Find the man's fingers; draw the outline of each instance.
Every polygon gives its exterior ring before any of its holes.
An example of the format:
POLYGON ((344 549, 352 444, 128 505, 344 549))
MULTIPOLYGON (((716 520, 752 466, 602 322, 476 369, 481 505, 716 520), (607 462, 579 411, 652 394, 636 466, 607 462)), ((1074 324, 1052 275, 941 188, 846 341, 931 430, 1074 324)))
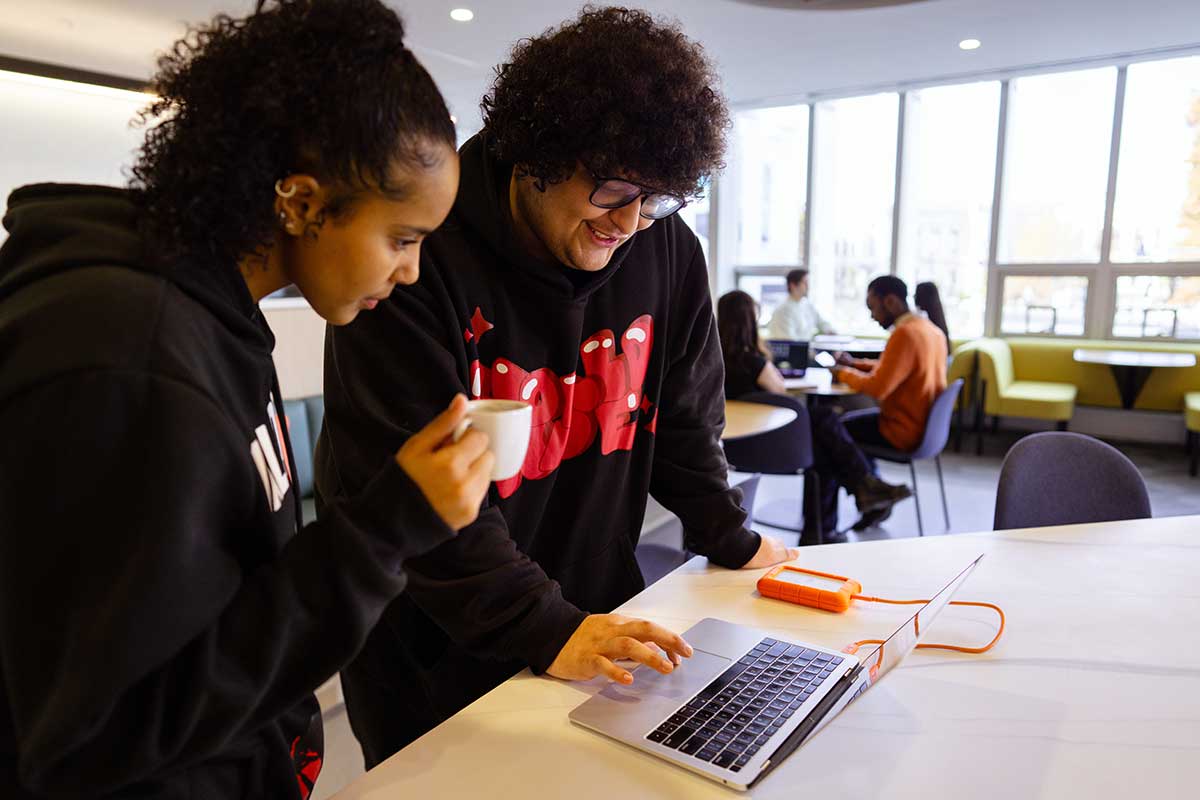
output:
POLYGON ((446 409, 438 415, 419 431, 409 438, 419 450, 427 452, 432 450, 453 433, 466 416, 467 401, 464 395, 458 393, 446 409))
POLYGON ((606 655, 632 660, 652 668, 664 674, 669 674, 675 666, 659 652, 634 638, 626 636, 620 636, 610 640, 606 655))
POLYGON ((621 625, 621 633, 626 636, 633 637, 643 642, 653 642, 659 645, 664 651, 677 653, 685 657, 690 657, 693 653, 691 646, 678 635, 663 627, 648 621, 641 620, 621 625))
POLYGON ((603 675, 616 683, 627 684, 632 683, 633 677, 631 673, 624 669, 618 666, 609 659, 602 655, 598 654, 594 656, 593 663, 594 668, 597 674, 603 675))

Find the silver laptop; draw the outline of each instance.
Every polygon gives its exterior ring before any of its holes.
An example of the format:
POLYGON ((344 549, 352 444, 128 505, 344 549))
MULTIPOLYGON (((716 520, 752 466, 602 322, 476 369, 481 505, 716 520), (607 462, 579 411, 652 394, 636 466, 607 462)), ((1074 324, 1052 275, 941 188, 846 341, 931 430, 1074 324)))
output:
POLYGON ((764 776, 814 733, 903 659, 983 558, 981 554, 881 644, 855 656, 818 646, 775 638, 755 629, 710 618, 704 619, 683 634, 695 653, 670 675, 638 667, 633 686, 612 684, 570 712, 571 721, 742 791, 764 776))

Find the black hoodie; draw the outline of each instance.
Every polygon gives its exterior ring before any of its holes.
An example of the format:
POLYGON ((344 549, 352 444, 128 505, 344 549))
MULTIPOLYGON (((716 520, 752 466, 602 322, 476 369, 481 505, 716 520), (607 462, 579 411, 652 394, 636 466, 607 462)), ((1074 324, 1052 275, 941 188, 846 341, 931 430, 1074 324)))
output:
POLYGON ((323 499, 353 494, 365 484, 378 460, 433 416, 455 393, 526 400, 534 404, 532 441, 521 476, 494 485, 486 509, 459 537, 407 565, 410 583, 343 678, 352 720, 371 763, 523 667, 545 671, 587 613, 609 612, 645 586, 634 555, 649 494, 682 518, 688 548, 722 566, 740 567, 756 553, 760 537, 744 528, 739 492, 729 487, 719 437, 724 422, 723 363, 711 306, 706 263, 697 238, 677 216, 657 222, 617 249, 606 269, 589 274, 527 258, 514 241, 507 193, 512 169, 489 155, 486 132, 463 145, 459 194, 451 217, 423 246, 420 281, 397 290, 376 312, 343 329, 326 329, 326 423, 317 457, 316 484, 323 499))
POLYGON ((273 409, 279 407, 270 333, 235 265, 166 264, 153 257, 139 233, 139 211, 127 192, 112 188, 44 185, 14 191, 3 223, 11 235, 0 251, 0 650, 0 797, 296 798, 306 796, 321 763, 321 716, 312 691, 356 653, 384 607, 404 588, 402 561, 453 536, 393 459, 380 459, 357 499, 328 508, 321 522, 297 530, 298 508, 290 483, 290 447, 273 409))

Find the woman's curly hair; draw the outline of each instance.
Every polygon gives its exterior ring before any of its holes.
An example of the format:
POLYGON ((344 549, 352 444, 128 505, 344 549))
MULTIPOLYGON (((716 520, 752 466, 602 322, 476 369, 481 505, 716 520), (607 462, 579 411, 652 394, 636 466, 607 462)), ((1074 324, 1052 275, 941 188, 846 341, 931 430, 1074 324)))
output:
POLYGON ((455 147, 455 131, 446 104, 431 77, 404 45, 404 25, 395 13, 376 0, 260 0, 256 13, 238 20, 222 14, 205 26, 193 29, 158 61, 158 71, 150 86, 159 97, 142 113, 142 123, 151 123, 132 173, 131 187, 145 212, 147 231, 159 252, 168 257, 233 262, 268 242, 275 226, 273 183, 289 174, 304 171, 333 186, 333 199, 326 210, 331 218, 347 213, 359 193, 372 190, 402 197, 406 186, 396 181, 395 168, 431 166, 437 159, 436 142, 455 147))
POLYGON ((481 109, 496 157, 521 166, 522 173, 544 184, 568 180, 580 162, 600 176, 630 175, 652 188, 685 197, 700 195, 706 178, 721 168, 730 118, 713 69, 699 44, 688 40, 677 25, 657 21, 645 12, 619 7, 598 8, 587 5, 577 19, 515 44, 508 62, 498 66, 492 90, 482 99, 481 109))

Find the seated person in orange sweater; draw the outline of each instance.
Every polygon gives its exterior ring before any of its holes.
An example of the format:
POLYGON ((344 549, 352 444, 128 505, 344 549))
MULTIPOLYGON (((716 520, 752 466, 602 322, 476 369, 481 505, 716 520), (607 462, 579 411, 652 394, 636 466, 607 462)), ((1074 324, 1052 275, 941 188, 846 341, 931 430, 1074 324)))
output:
MULTIPOLYGON (((922 439, 930 410, 937 395, 946 388, 947 339, 942 331, 927 319, 910 311, 907 299, 907 286, 900 278, 888 275, 876 278, 868 285, 867 304, 873 319, 883 327, 893 331, 879 359, 855 359, 839 352, 835 378, 861 393, 874 397, 880 406, 879 414, 849 415, 843 420, 852 437, 859 443, 884 445, 900 450, 913 450, 922 439)), ((859 530, 883 520, 890 512, 890 508, 880 512, 866 513, 854 529, 859 530)))

